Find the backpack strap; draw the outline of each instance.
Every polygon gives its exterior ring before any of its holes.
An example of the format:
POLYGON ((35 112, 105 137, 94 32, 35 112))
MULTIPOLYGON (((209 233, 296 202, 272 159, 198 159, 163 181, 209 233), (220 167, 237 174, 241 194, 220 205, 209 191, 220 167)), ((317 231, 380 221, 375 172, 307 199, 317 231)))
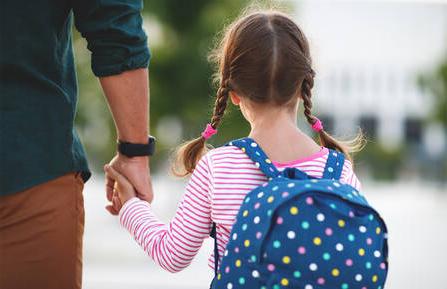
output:
POLYGON ((217 240, 217 233, 216 224, 217 223, 213 222, 212 227, 210 234, 210 238, 211 236, 214 240, 214 269, 215 277, 217 277, 218 271, 219 254, 217 240))
POLYGON ((239 148, 247 154, 247 155, 255 164, 267 177, 272 178, 278 177, 281 173, 277 169, 272 163, 272 162, 261 148, 253 139, 247 137, 232 141, 226 144, 226 146, 235 146, 239 148))
POLYGON ((339 180, 342 174, 345 157, 343 153, 330 149, 329 150, 328 159, 327 159, 325 168, 323 174, 323 179, 338 180, 339 180))

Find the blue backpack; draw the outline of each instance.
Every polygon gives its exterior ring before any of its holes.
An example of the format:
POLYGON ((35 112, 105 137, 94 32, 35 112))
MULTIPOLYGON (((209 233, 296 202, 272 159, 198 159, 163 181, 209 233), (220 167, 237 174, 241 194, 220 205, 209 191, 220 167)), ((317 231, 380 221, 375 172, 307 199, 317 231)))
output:
MULTIPOLYGON (((330 150, 322 179, 313 178, 295 168, 287 168, 280 173, 255 141, 249 138, 244 138, 227 143, 244 151, 269 179, 268 183, 254 189, 246 195, 231 231, 230 238, 220 265, 216 241, 215 245, 215 277, 210 288, 221 289, 277 289, 282 288, 315 289, 383 289, 388 271, 388 250, 386 225, 376 210, 369 205, 364 197, 353 187, 339 182, 345 157, 342 153, 330 150)), ((211 235, 215 238, 215 223, 211 235)))

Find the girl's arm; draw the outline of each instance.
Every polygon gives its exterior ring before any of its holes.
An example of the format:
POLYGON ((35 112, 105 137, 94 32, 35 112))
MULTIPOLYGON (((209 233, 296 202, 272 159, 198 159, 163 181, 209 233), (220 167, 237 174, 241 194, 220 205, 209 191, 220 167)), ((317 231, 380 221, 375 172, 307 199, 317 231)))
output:
MULTIPOLYGON (((121 224, 127 229, 147 254, 159 265, 166 270, 172 272, 176 272, 180 271, 188 266, 200 248, 204 239, 208 237, 212 226, 211 215, 211 203, 210 193, 211 181, 207 159, 204 156, 199 162, 186 188, 185 194, 179 204, 175 215, 171 222, 167 224, 162 223, 153 212, 150 204, 135 197, 131 198, 125 203, 120 211, 119 216, 121 224)), ((119 184, 118 190, 126 190, 126 184, 119 184)), ((116 182, 120 183, 119 177, 116 182)), ((132 194, 127 194, 127 196, 132 196, 132 194)))

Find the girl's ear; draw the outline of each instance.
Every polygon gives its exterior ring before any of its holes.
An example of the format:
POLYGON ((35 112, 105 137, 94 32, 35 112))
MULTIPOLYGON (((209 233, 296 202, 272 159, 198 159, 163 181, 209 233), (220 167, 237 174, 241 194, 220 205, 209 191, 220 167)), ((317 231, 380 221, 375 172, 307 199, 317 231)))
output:
POLYGON ((232 103, 236 106, 239 106, 240 102, 241 102, 241 98, 233 91, 231 91, 229 92, 232 103))

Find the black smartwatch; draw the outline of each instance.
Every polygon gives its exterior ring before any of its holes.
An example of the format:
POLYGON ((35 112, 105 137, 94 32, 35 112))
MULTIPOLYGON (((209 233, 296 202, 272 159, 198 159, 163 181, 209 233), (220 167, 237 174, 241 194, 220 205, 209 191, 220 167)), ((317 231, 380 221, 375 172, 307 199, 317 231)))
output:
POLYGON ((146 144, 140 144, 136 143, 124 142, 119 140, 117 145, 118 149, 118 152, 128 157, 147 156, 151 156, 154 154, 155 150, 155 145, 156 139, 152 136, 148 136, 148 143, 146 144))

